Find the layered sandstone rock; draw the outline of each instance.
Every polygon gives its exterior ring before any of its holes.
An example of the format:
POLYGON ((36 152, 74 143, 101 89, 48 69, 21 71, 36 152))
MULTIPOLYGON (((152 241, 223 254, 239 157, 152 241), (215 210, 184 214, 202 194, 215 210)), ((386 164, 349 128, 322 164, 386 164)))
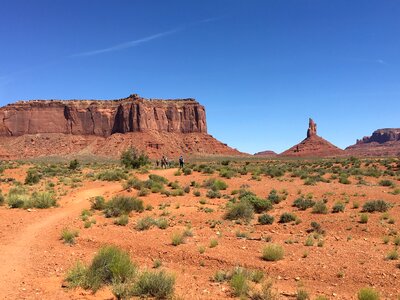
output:
POLYGON ((277 153, 271 150, 266 150, 264 151, 258 152, 253 155, 257 156, 272 157, 278 156, 277 155, 277 153))
POLYGON ((242 153, 216 140, 207 133, 205 108, 193 99, 165 100, 147 100, 136 95, 132 95, 127 98, 116 100, 44 100, 22 101, 0 108, 0 153, 3 158, 21 158, 53 155, 92 154, 110 157, 118 157, 123 150, 131 145, 147 152, 152 157, 163 155, 193 154, 205 155, 210 154, 237 155, 242 153))
POLYGON ((307 138, 303 140, 303 141, 280 154, 280 156, 297 157, 327 157, 344 155, 344 151, 329 142, 321 137, 317 135, 317 125, 310 117, 309 122, 309 126, 307 132, 307 138))
POLYGON ((33 101, 22 101, 0 108, 0 136, 20 136, 26 134, 49 133, 57 133, 81 135, 93 135, 107 137, 114 133, 141 132, 152 130, 163 132, 190 133, 194 132, 203 133, 207 132, 204 107, 193 99, 171 100, 147 100, 132 94, 129 98, 109 101, 105 100, 87 100, 81 101, 77 100, 61 101, 57 100, 43 101, 39 100, 33 101))
POLYGON ((373 132, 371 136, 366 136, 359 140, 357 140, 355 145, 350 146, 345 149, 349 155, 366 156, 400 156, 400 128, 388 128, 384 129, 379 129, 373 132))

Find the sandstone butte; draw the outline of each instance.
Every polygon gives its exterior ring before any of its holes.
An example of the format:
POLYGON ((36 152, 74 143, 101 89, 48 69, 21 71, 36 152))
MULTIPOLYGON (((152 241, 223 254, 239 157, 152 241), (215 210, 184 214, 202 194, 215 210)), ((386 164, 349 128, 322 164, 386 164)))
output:
POLYGON ((288 157, 328 157, 341 156, 345 154, 345 151, 337 147, 321 137, 317 135, 317 125, 310 117, 309 122, 309 126, 307 132, 307 137, 302 141, 300 143, 281 153, 279 156, 288 157))
POLYGON ((0 108, 0 159, 18 159, 44 156, 91 155, 118 158, 124 149, 132 146, 144 151, 152 158, 157 158, 164 154, 173 159, 180 155, 240 155, 240 152, 220 142, 207 133, 206 115, 204 107, 193 99, 160 100, 156 99, 145 99, 133 94, 126 98, 117 100, 42 100, 20 101, 0 108))
POLYGON ((367 136, 357 141, 355 145, 350 146, 345 149, 349 155, 360 156, 400 156, 400 128, 386 128, 384 129, 379 129, 373 132, 371 136, 367 136))
POLYGON ((271 150, 266 150, 264 151, 258 152, 253 155, 255 156, 270 157, 276 157, 277 155, 277 153, 271 150))

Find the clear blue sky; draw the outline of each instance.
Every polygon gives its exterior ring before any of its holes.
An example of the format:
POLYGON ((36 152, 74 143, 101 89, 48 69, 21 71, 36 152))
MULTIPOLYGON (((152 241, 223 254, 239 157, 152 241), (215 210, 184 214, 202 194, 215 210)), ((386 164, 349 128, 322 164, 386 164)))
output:
POLYGON ((146 98, 195 98, 206 107, 209 133, 239 150, 251 153, 268 149, 280 152, 304 139, 310 115, 318 123, 320 135, 343 149, 378 128, 400 127, 400 1, 390 0, 203 0, 194 1, 110 0, 38 0, 32 1, 2 0, 0 11, 0 104, 4 105, 18 100, 39 99, 108 99, 123 98, 134 92, 146 98))

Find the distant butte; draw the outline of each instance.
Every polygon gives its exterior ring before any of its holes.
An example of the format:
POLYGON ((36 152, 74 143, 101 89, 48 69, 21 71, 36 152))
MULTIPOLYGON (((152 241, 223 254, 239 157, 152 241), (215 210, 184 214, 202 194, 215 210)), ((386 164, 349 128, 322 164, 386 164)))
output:
POLYGON ((335 156, 344 155, 344 151, 329 142, 321 137, 317 135, 317 125, 310 117, 309 122, 309 126, 307 132, 307 137, 303 141, 280 154, 279 156, 288 157, 330 157, 335 156))
POLYGON ((258 156, 271 157, 276 157, 278 154, 275 152, 271 150, 267 150, 259 152, 258 152, 254 154, 254 156, 258 156))
POLYGON ((379 129, 373 132, 371 136, 367 136, 357 141, 354 145, 350 146, 345 149, 349 155, 362 156, 400 156, 400 128, 386 128, 384 129, 379 129))
POLYGON ((220 142, 207 133, 205 108, 193 99, 176 99, 172 100, 146 99, 134 94, 126 98, 115 100, 44 100, 20 101, 0 108, 0 159, 14 159, 47 156, 83 155, 90 156, 94 155, 114 158, 118 158, 123 150, 131 146, 135 147, 146 152, 150 157, 157 158, 163 155, 173 158, 182 155, 238 155, 243 154, 220 142))

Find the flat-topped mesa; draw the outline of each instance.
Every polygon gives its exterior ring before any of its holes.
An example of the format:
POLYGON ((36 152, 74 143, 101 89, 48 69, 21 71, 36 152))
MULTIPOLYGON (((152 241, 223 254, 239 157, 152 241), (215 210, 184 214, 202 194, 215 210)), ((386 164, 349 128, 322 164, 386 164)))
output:
POLYGON ((310 117, 309 119, 309 127, 307 131, 307 138, 310 138, 312 136, 316 136, 317 134, 317 125, 310 117))
POLYGON ((379 129, 373 132, 371 136, 367 136, 362 138, 361 140, 357 140, 357 144, 376 143, 382 144, 387 142, 391 142, 400 141, 400 128, 385 128, 383 129, 379 129))
POLYGON ((133 94, 127 98, 116 100, 43 100, 21 101, 0 108, 0 136, 20 136, 25 134, 54 133, 81 135, 91 135, 107 137, 115 133, 142 132, 150 131, 182 133, 207 133, 205 110, 203 106, 193 99, 179 99, 171 100, 145 99, 133 94))

